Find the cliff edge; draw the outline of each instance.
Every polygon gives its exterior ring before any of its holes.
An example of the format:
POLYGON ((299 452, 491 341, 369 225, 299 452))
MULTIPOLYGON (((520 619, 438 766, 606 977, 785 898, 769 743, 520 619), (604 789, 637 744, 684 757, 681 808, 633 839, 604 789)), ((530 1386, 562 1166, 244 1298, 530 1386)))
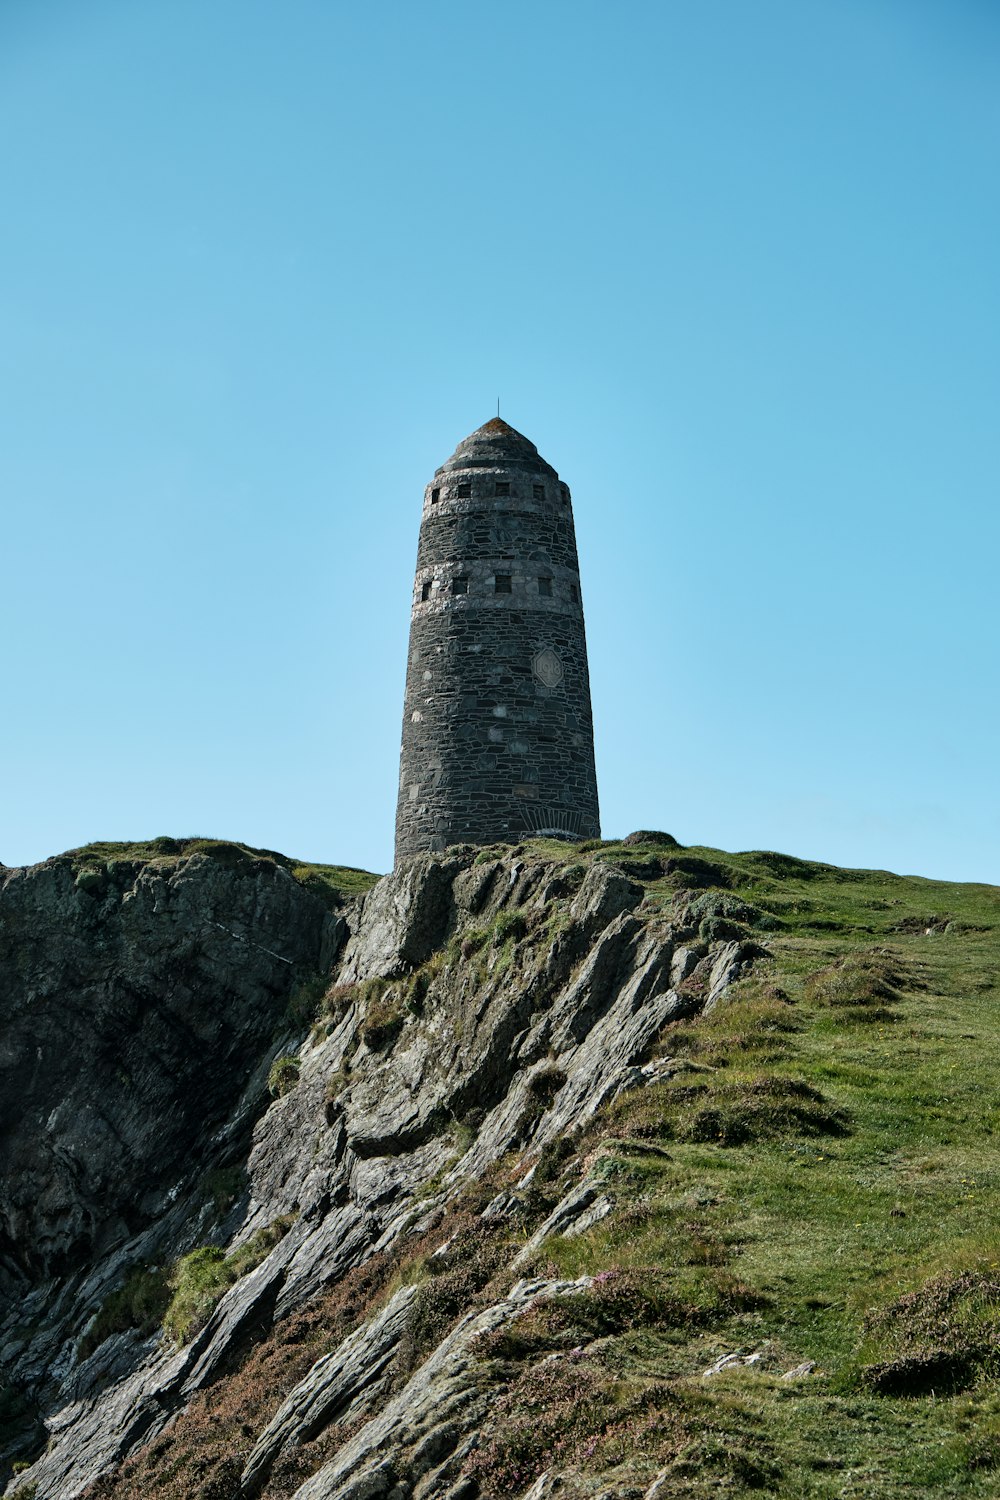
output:
MULTIPOLYGON (((377 883, 206 840, 128 852, 92 849, 5 874, 0 892, 0 1021, 3 1124, 0 1437, 7 1447, 8 1494, 40 1500, 138 1496, 300 1496, 302 1500, 489 1496, 734 1494, 801 1483, 802 1468, 761 1414, 780 1386, 816 1402, 838 1357, 877 1409, 920 1388, 923 1352, 887 1343, 882 1361, 865 1342, 874 1312, 856 1309, 839 1357, 831 1301, 792 1315, 836 1247, 859 1254, 840 1194, 880 1089, 850 1073, 900 1043, 899 1020, 937 996, 936 1017, 980 1006, 954 977, 995 956, 996 891, 835 870, 775 855, 683 850, 666 835, 638 834, 618 845, 545 843, 416 857, 377 883), (759 1382, 738 1419, 733 1414, 735 1380, 759 1382)), ((949 1365, 955 1390, 974 1388, 986 1367, 965 1349, 949 1365)), ((899 1242, 908 1207, 894 1221, 882 1198, 907 1196, 890 1172, 872 1190, 899 1242)), ((899 1150, 919 1154, 907 1131, 883 1119, 899 1150)))

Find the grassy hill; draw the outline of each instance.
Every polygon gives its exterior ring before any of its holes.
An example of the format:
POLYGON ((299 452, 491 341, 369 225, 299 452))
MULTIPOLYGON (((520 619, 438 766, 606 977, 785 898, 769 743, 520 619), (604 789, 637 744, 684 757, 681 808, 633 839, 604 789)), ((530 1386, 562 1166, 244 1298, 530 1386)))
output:
POLYGON ((657 1405, 676 1414, 678 1427, 664 1443, 663 1495, 763 1492, 784 1496, 996 1495, 1000 1464, 1000 1173, 997 1077, 1000 1066, 1000 889, 829 867, 767 853, 727 854, 703 848, 671 852, 654 840, 643 846, 604 846, 591 852, 646 877, 650 901, 669 905, 679 884, 725 892, 733 913, 764 933, 771 956, 709 1016, 667 1028, 657 1049, 689 1064, 666 1082, 620 1099, 593 1133, 608 1180, 629 1184, 634 1206, 577 1239, 550 1242, 547 1256, 566 1274, 658 1267, 669 1294, 692 1311, 672 1329, 619 1332, 607 1354, 620 1377, 615 1399, 628 1405, 652 1382, 668 1386, 657 1405), (690 1374, 736 1352, 760 1358, 705 1379, 690 1374), (805 1361, 815 1363, 811 1373, 783 1378, 805 1361), (649 879, 657 856, 666 873, 649 879))
MULTIPOLYGON (((666 835, 638 834, 622 842, 575 846, 535 841, 503 854, 518 861, 609 862, 643 883, 643 908, 715 944, 730 938, 756 943, 764 954, 711 1012, 667 1025, 654 1044, 659 1080, 621 1095, 590 1123, 532 1156, 516 1152, 457 1193, 432 1231, 383 1252, 263 1338, 240 1367, 194 1401, 164 1437, 92 1491, 103 1497, 230 1493, 189 1477, 219 1474, 311 1365, 406 1281, 421 1288, 402 1382, 471 1305, 486 1305, 522 1274, 595 1277, 587 1291, 539 1306, 482 1342, 477 1357, 491 1396, 490 1415, 464 1471, 483 1496, 523 1496, 540 1473, 558 1474, 560 1497, 819 1497, 995 1496, 1000 1486, 1000 1242, 997 1073, 1000 1060, 1000 889, 841 869, 765 852, 736 854, 679 846, 666 835), (525 1236, 581 1176, 604 1184, 615 1210, 576 1238, 554 1236, 515 1270, 511 1223, 478 1217, 493 1193, 517 1191, 525 1236)), ((332 1431, 268 1481, 266 1500, 289 1495, 343 1436, 332 1431)), ((481 960, 480 944, 456 941, 427 968, 451 965, 456 985, 481 960)))

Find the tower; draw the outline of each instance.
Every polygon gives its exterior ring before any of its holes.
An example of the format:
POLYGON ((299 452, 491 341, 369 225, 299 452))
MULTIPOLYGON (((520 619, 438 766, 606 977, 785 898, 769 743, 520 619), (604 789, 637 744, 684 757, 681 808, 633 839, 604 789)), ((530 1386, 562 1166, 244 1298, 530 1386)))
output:
POLYGON ((462 842, 482 844, 542 835, 576 839, 600 836, 585 630, 570 491, 529 440, 497 417, 463 440, 425 489, 413 598, 403 722, 395 858, 462 842))

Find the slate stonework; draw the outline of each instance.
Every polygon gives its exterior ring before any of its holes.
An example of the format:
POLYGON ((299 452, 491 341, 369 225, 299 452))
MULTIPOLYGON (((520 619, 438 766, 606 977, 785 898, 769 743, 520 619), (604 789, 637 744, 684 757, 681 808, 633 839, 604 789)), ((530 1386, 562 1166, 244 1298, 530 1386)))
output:
POLYGON ((425 490, 413 597, 396 828, 396 858, 459 843, 515 842, 538 833, 578 839, 600 836, 584 620, 570 491, 529 440, 498 418, 466 437, 425 490))

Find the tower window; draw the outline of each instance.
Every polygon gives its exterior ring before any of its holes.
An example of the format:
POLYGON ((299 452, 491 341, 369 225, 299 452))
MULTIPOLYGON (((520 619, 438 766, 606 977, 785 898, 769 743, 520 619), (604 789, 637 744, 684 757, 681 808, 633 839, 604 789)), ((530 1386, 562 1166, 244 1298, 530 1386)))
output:
POLYGON ((570 594, 572 602, 577 603, 579 602, 579 591, 576 584, 570 584, 570 594))
POLYGON ((451 591, 452 595, 463 595, 468 593, 468 586, 469 580, 467 576, 452 577, 451 584, 451 591))
POLYGON ((503 593, 510 594, 512 591, 512 576, 508 574, 496 574, 494 579, 495 585, 495 593, 499 594, 503 593))
POLYGON ((533 499, 537 501, 545 499, 545 486, 541 484, 535 484, 533 487, 533 499))
POLYGON ((563 485, 561 497, 563 506, 568 506, 570 498, 568 489, 563 485))
POLYGON ((495 485, 495 494, 498 496, 509 496, 510 492, 510 483, 506 481, 497 481, 495 485))
POLYGON ((541 597, 552 597, 552 580, 548 577, 538 577, 538 592, 541 597))
POLYGON ((456 491, 458 498, 471 498, 471 480, 458 483, 456 491))
POLYGON ((432 584, 430 580, 423 582, 422 586, 421 597, 422 601, 427 601, 431 595, 432 584))
POLYGON ((440 488, 433 488, 431 492, 431 499, 432 503, 437 503, 440 498, 440 488))

